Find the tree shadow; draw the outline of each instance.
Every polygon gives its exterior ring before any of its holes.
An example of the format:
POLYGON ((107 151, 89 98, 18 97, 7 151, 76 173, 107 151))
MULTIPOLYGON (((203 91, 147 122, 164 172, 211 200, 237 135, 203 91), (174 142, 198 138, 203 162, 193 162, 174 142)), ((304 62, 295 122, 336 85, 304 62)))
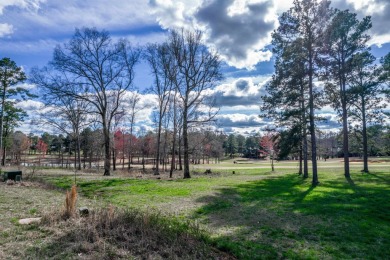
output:
POLYGON ((370 176, 374 176, 374 177, 379 179, 385 182, 389 185, 390 185, 390 178, 386 178, 381 176, 377 174, 375 174, 371 172, 367 175, 370 176))
POLYGON ((215 233, 220 234, 216 242, 230 250, 239 258, 249 259, 266 258, 341 258, 362 258, 375 252, 384 257, 390 250, 384 245, 390 243, 390 235, 383 231, 390 232, 390 192, 389 187, 385 188, 381 179, 377 179, 378 188, 372 185, 366 186, 358 185, 365 180, 354 175, 355 183, 352 179, 345 181, 344 177, 322 181, 320 185, 313 187, 310 181, 294 174, 249 182, 219 189, 213 196, 204 196, 197 200, 205 205, 196 211, 192 217, 201 220, 215 233), (380 236, 380 241, 373 241, 380 236))
POLYGON ((298 197, 296 201, 298 203, 302 202, 305 198, 307 196, 318 186, 310 186, 308 189, 300 194, 298 194, 298 197))
POLYGON ((347 182, 348 182, 351 187, 356 187, 355 183, 354 182, 351 177, 346 177, 347 182))

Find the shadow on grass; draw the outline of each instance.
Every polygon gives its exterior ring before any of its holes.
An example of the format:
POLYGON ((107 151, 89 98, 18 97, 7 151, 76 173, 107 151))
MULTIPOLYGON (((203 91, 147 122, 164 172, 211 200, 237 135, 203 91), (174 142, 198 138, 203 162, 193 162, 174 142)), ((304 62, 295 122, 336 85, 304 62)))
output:
POLYGON ((367 174, 373 176, 374 176, 374 177, 379 179, 385 182, 389 185, 390 185, 390 178, 386 178, 382 176, 377 175, 379 174, 375 174, 371 172, 367 174))
POLYGON ((219 234, 214 241, 218 247, 230 251, 241 259, 283 258, 386 258, 390 253, 390 190, 386 180, 389 173, 378 172, 370 175, 353 174, 352 179, 346 180, 342 174, 323 177, 320 185, 312 188, 310 179, 305 180, 294 174, 270 178, 258 181, 252 181, 227 188, 220 188, 214 196, 204 196, 198 200, 206 205, 196 211, 193 216, 207 223, 213 233, 219 234))

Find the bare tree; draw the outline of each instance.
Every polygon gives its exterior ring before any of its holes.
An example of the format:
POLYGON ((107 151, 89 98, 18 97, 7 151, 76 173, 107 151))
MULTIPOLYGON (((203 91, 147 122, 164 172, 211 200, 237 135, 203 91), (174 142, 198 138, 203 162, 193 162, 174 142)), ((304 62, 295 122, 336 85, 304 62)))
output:
POLYGON ((172 134, 171 163, 170 174, 170 178, 172 178, 173 174, 174 169, 175 171, 176 165, 176 151, 178 151, 179 155, 180 164, 181 166, 180 146, 181 142, 180 141, 180 132, 182 124, 182 107, 177 97, 177 90, 175 89, 172 100, 170 106, 170 110, 174 113, 170 113, 173 118, 172 119, 172 125, 173 129, 172 134))
POLYGON ((89 123, 87 119, 87 115, 89 110, 88 102, 84 100, 74 98, 74 97, 58 92, 57 89, 66 88, 68 82, 57 74, 57 73, 50 68, 46 67, 42 69, 34 68, 31 72, 31 81, 36 84, 43 94, 43 100, 45 107, 40 110, 39 117, 36 122, 42 125, 50 125, 64 133, 71 135, 75 143, 75 147, 77 158, 77 166, 78 170, 81 170, 81 146, 80 133, 89 123))
POLYGON ((209 51, 202 42, 202 32, 198 31, 193 32, 181 30, 180 32, 176 31, 172 31, 169 38, 168 45, 174 60, 169 70, 171 79, 183 104, 183 128, 184 178, 190 178, 189 165, 189 151, 188 134, 189 124, 197 122, 206 122, 210 121, 210 116, 206 116, 200 113, 199 108, 205 100, 205 91, 213 87, 222 77, 220 70, 220 60, 218 55, 209 51))
POLYGON ((139 107, 138 105, 141 99, 140 93, 136 92, 132 92, 132 93, 128 101, 129 106, 129 110, 128 115, 129 113, 130 131, 130 135, 128 141, 128 165, 128 169, 130 169, 132 161, 133 143, 132 141, 136 114, 141 111, 144 107, 139 107))
POLYGON ((161 44, 151 44, 146 48, 145 57, 151 68, 154 79, 154 84, 151 90, 157 96, 158 106, 158 113, 157 122, 158 126, 157 133, 157 145, 156 156, 155 175, 159 175, 159 171, 160 153, 162 125, 163 119, 166 114, 171 95, 172 85, 171 77, 169 75, 169 69, 173 67, 171 65, 173 57, 169 51, 169 47, 167 43, 161 44))
POLYGON ((20 165, 20 164, 22 160, 22 156, 23 152, 28 150, 30 145, 28 137, 23 133, 19 131, 17 131, 13 133, 12 144, 11 151, 13 154, 13 155, 16 165, 20 165))
POLYGON ((124 40, 113 42, 107 31, 99 31, 94 28, 85 28, 81 29, 77 29, 73 37, 68 43, 62 46, 57 46, 54 51, 54 56, 51 64, 55 69, 61 73, 67 84, 62 84, 58 86, 53 86, 52 90, 79 100, 85 100, 90 106, 94 108, 93 112, 99 115, 99 119, 101 124, 104 138, 104 175, 110 175, 111 164, 110 160, 111 144, 110 131, 113 118, 120 112, 119 108, 124 95, 132 86, 134 75, 134 68, 139 59, 140 53, 138 49, 131 48, 130 44, 124 40))

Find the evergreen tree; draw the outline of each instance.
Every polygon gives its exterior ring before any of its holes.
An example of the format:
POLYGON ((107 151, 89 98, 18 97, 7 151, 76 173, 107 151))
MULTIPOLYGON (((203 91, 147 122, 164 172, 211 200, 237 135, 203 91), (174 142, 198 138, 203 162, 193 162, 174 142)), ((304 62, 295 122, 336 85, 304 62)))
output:
POLYGON ((323 40, 324 46, 322 50, 321 62, 326 68, 325 79, 329 82, 326 86, 329 98, 334 108, 338 110, 342 118, 343 130, 344 173, 346 178, 350 178, 349 159, 348 136, 348 113, 350 102, 348 95, 348 89, 351 84, 348 80, 348 75, 354 70, 352 61, 355 54, 367 49, 366 44, 370 37, 366 33, 371 26, 371 17, 365 17, 361 22, 356 18, 356 14, 351 13, 347 10, 343 11, 337 10, 331 22, 327 27, 323 35, 323 40))
POLYGON ((18 84, 26 80, 26 76, 22 68, 17 66, 16 63, 9 58, 4 58, 0 60, 0 100, 1 104, 0 117, 0 151, 3 151, 3 142, 4 120, 5 112, 8 100, 9 99, 17 96, 23 99, 27 97, 33 97, 28 90, 22 87, 18 84))
MULTIPOLYGON (((331 1, 294 0, 294 7, 282 14, 279 20, 280 25, 273 35, 273 43, 276 43, 274 52, 280 57, 276 64, 276 68, 281 67, 276 72, 271 83, 275 86, 283 86, 285 87, 271 95, 278 104, 284 104, 283 102, 289 101, 294 103, 296 111, 289 109, 287 114, 281 114, 282 118, 287 116, 291 118, 288 114, 290 113, 294 114, 298 112, 301 124, 303 127, 308 117, 309 127, 309 133, 311 137, 311 155, 313 171, 312 186, 318 185, 315 121, 314 111, 320 94, 314 91, 314 78, 318 69, 316 65, 316 58, 319 52, 319 47, 322 43, 321 41, 322 33, 333 13, 329 6, 331 1), (302 114, 308 106, 308 115, 302 114), (286 77, 285 73, 296 72, 286 77), (308 100, 307 105, 303 100, 308 100), (291 88, 294 86, 300 86, 297 88, 291 88), (284 81, 288 78, 288 82, 284 81)), ((285 110, 279 106, 275 113, 285 110)), ((302 137, 305 133, 302 127, 302 137)))
POLYGON ((380 96, 380 82, 378 76, 379 72, 374 64, 376 59, 373 55, 366 51, 366 52, 355 54, 351 62, 352 64, 353 70, 349 76, 348 79, 351 85, 350 94, 351 92, 351 113, 352 119, 357 119, 360 123, 360 130, 362 136, 363 152, 363 161, 364 163, 363 172, 369 172, 368 167, 368 143, 367 124, 371 122, 377 122, 382 120, 382 110, 386 106, 380 102, 384 99, 380 96))

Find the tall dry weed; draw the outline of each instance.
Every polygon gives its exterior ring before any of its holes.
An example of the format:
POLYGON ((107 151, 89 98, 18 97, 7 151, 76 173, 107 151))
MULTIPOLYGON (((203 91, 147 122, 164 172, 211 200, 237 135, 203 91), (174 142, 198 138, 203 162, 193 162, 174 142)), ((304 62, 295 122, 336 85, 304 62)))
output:
POLYGON ((66 192, 65 207, 65 217, 69 218, 70 217, 74 216, 76 211, 76 204, 78 193, 77 195, 77 190, 76 185, 73 185, 69 193, 69 191, 66 192))

